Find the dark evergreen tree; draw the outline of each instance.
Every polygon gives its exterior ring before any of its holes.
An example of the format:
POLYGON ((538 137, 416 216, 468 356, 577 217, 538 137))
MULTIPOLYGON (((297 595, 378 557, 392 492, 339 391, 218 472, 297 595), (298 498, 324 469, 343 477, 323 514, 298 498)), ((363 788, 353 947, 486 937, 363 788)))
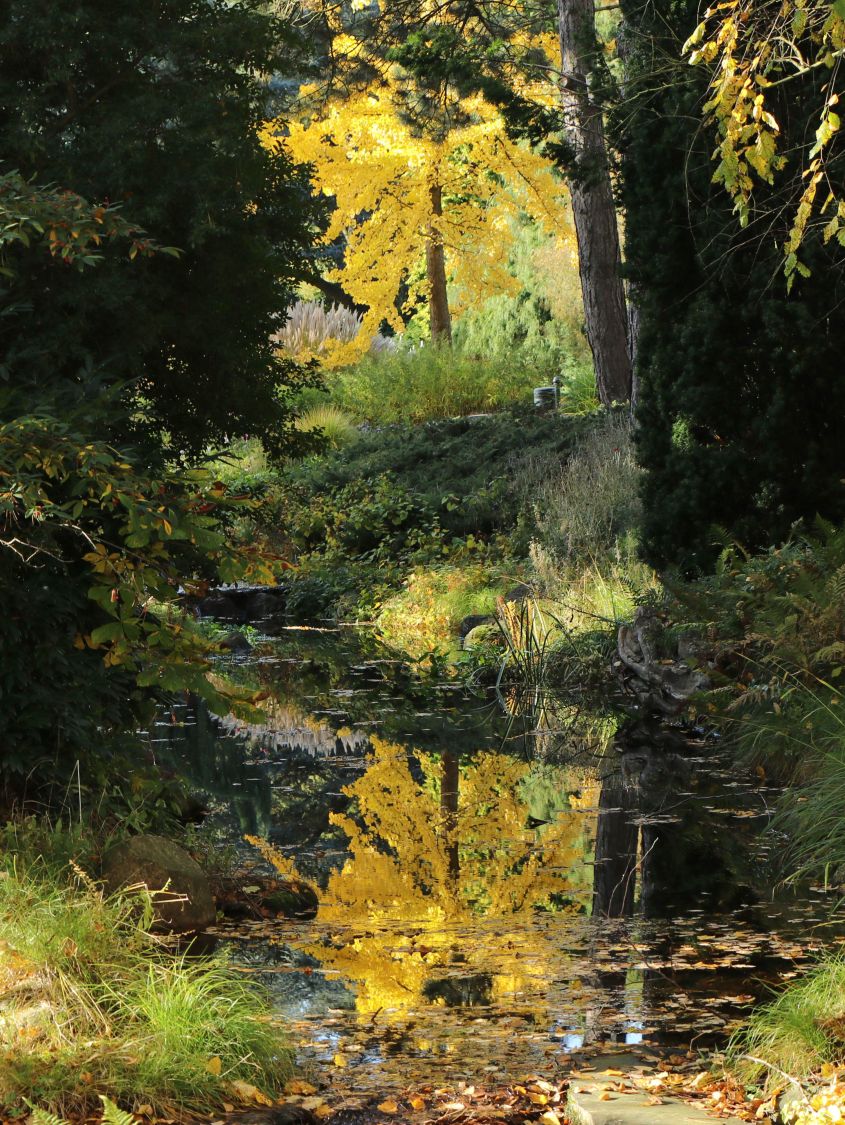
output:
MULTIPOLYGON (((692 571, 710 566, 719 548, 719 527, 751 549, 783 540, 794 523, 820 514, 836 521, 845 517, 845 383, 842 377, 845 325, 841 309, 845 286, 835 247, 808 246, 806 256, 813 273, 786 294, 780 245, 789 217, 773 191, 749 228, 741 229, 723 190, 713 185, 712 138, 701 122, 705 75, 681 60, 681 46, 698 21, 698 0, 623 0, 626 90, 614 129, 622 156, 621 199, 625 209, 627 270, 639 313, 637 422, 640 458, 645 468, 643 551, 652 564, 692 571)), ((802 141, 809 126, 803 107, 815 104, 818 73, 785 86, 781 120, 802 141)))
POLYGON ((294 66, 297 47, 287 26, 256 0, 22 0, 6 0, 0 8, 0 152, 7 168, 78 192, 90 200, 122 203, 131 220, 182 251, 179 261, 160 254, 140 267, 111 255, 99 270, 56 280, 47 262, 30 274, 28 330, 21 336, 18 321, 1 341, 7 377, 19 385, 31 383, 41 397, 57 382, 82 384, 91 368, 129 384, 126 417, 180 453, 192 454, 230 434, 257 434, 275 449, 283 447, 290 421, 284 397, 302 373, 273 354, 270 338, 290 300, 292 284, 310 242, 313 219, 307 176, 280 148, 273 154, 261 146, 256 129, 268 115, 268 79, 294 66))

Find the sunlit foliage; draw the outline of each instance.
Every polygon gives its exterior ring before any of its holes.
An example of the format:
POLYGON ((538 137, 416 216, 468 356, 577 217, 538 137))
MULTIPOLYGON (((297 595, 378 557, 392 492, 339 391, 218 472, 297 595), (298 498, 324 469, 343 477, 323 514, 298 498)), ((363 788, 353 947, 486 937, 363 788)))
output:
POLYGON ((839 157, 841 62, 845 44, 845 7, 840 0, 784 0, 778 3, 755 0, 728 0, 706 10, 705 17, 685 45, 692 63, 711 66, 710 97, 704 109, 719 134, 714 177, 733 197, 741 224, 746 225, 755 207, 758 186, 782 184, 784 170, 791 181, 787 188, 790 225, 784 244, 784 267, 789 287, 797 275, 808 276, 809 268, 798 255, 811 226, 820 226, 825 243, 834 238, 845 247, 845 206, 839 157), (812 100, 811 124, 805 136, 794 135, 795 105, 803 99, 812 100))
MULTIPOLYGON (((297 160, 314 163, 316 186, 336 204, 324 241, 343 240, 343 264, 329 274, 358 305, 369 306, 357 340, 335 350, 331 358, 336 364, 352 361, 365 352, 384 321, 400 333, 408 316, 427 299, 427 280, 421 264, 427 240, 434 238, 443 244, 451 290, 476 301, 496 292, 511 292, 517 284, 507 267, 512 224, 525 214, 554 233, 574 252, 566 190, 549 161, 509 139, 499 113, 478 96, 462 101, 459 123, 437 133, 423 133, 401 115, 402 84, 394 67, 379 85, 333 101, 306 123, 290 123, 286 143, 297 160), (432 191, 442 197, 442 216, 433 211, 432 191)), ((271 121, 262 135, 272 148, 281 126, 271 121)), ((348 37, 347 51, 356 51, 356 41, 348 37)))

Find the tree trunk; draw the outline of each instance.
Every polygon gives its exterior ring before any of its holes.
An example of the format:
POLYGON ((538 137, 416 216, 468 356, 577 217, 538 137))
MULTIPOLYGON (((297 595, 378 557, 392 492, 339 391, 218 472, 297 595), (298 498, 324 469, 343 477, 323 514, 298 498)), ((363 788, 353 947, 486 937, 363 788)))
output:
POLYGON ((595 850, 593 896, 593 916, 622 917, 633 915, 637 870, 637 850, 639 827, 633 822, 637 811, 632 805, 631 794, 624 786, 619 770, 603 782, 600 794, 595 850))
POLYGON ((566 134, 573 150, 574 162, 568 176, 579 257, 579 267, 587 336, 593 355, 598 395, 603 404, 630 401, 632 370, 629 348, 627 311, 620 270, 621 260, 618 229, 607 157, 602 110, 591 98, 588 77, 597 48, 595 33, 593 0, 558 0, 562 64, 561 92, 566 134))
POLYGON ((442 755, 440 805, 450 888, 453 894, 457 893, 460 872, 459 849, 457 830, 458 823, 459 775, 459 757, 455 752, 444 751, 442 755))
POLYGON ((432 222, 429 226, 426 248, 426 267, 429 290, 430 329, 432 341, 438 343, 451 344, 452 339, 451 318, 448 303, 444 248, 441 233, 436 224, 437 217, 442 216, 442 190, 440 184, 433 184, 430 190, 432 222))

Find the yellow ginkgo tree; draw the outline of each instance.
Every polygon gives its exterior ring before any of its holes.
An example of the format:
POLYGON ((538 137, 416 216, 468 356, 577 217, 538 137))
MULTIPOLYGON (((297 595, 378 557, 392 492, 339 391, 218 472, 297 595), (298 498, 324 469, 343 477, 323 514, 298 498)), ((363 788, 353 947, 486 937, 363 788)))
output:
MULTIPOLYGON (((316 187, 335 203, 325 243, 343 239, 343 262, 330 275, 357 305, 368 308, 358 338, 335 349, 331 363, 351 362, 364 352, 384 321, 401 333, 408 314, 427 300, 432 340, 451 340, 451 313, 447 291, 472 294, 474 299, 512 290, 517 284, 507 269, 512 225, 526 215, 572 247, 575 255, 567 190, 549 161, 507 136, 500 114, 479 96, 462 99, 456 125, 430 133, 415 128, 402 116, 402 74, 388 67, 377 85, 331 100, 309 122, 286 124, 286 144, 296 160, 311 163, 316 187)), ((266 144, 274 144, 281 127, 270 121, 263 132, 266 144)))
MULTIPOLYGON (((519 957, 546 962, 560 953, 546 948, 544 928, 515 924, 515 919, 534 919, 538 912, 569 900, 558 908, 573 913, 583 888, 577 879, 583 821, 567 813, 540 830, 530 827, 525 785, 531 766, 504 753, 490 753, 460 763, 457 755, 416 752, 416 770, 405 747, 373 737, 373 755, 365 773, 343 791, 354 800, 355 815, 331 814, 331 822, 348 836, 349 859, 330 878, 318 913, 318 923, 342 926, 365 923, 365 932, 335 947, 313 945, 308 951, 358 985, 356 1008, 362 1014, 419 1005, 424 982, 432 969, 448 964, 455 931, 472 919, 485 918, 507 930, 512 957, 503 951, 497 958, 492 991, 511 989, 525 968, 519 957), (395 939, 409 928, 423 936, 424 953, 415 948, 396 953, 409 943, 395 939)), ((467 972, 480 971, 486 962, 481 949, 467 956, 467 972)))

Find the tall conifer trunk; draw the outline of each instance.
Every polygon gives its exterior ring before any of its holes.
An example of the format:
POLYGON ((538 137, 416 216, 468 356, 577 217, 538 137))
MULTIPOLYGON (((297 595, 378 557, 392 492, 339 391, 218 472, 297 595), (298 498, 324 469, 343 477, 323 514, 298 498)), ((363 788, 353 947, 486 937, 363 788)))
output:
POLYGON ((592 100, 588 84, 592 58, 597 50, 593 0, 558 0, 562 66, 561 92, 566 134, 574 151, 575 165, 568 177, 579 256, 579 267, 587 336, 594 359, 598 395, 602 403, 630 401, 632 374, 625 296, 620 271, 621 260, 618 230, 608 163, 601 107, 592 100))
POLYGON ((444 247, 441 233, 437 225, 437 218, 442 215, 442 187, 436 183, 431 186, 430 191, 432 221, 429 227, 426 245, 426 266, 429 291, 430 333, 433 342, 451 344, 452 339, 451 318, 448 303, 444 247))

